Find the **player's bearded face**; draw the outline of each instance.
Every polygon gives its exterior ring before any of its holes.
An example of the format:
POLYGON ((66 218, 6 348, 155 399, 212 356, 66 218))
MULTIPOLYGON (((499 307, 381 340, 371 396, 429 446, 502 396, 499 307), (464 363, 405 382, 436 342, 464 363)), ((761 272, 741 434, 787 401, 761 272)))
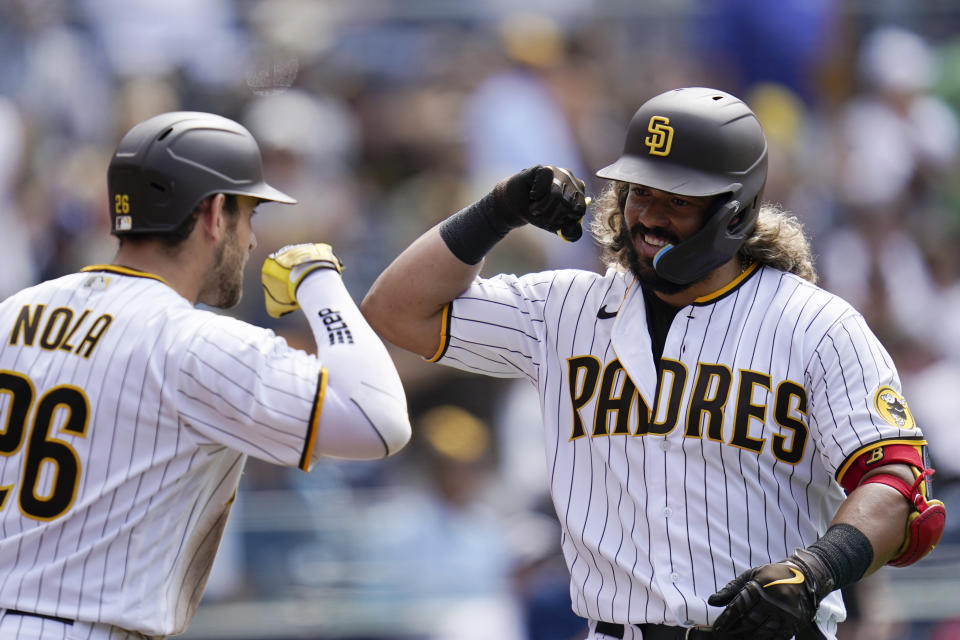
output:
POLYGON ((668 229, 650 229, 638 222, 629 228, 625 219, 620 232, 625 251, 628 265, 632 273, 636 276, 643 286, 665 294, 677 293, 688 288, 693 284, 677 284, 665 279, 656 273, 651 259, 641 256, 636 248, 635 239, 638 235, 653 232, 659 236, 666 239, 672 244, 678 244, 681 240, 674 232, 668 229))
POLYGON ((242 295, 242 287, 243 271, 249 255, 247 246, 242 246, 238 239, 236 216, 232 224, 228 224, 223 238, 216 251, 214 269, 205 288, 205 293, 200 300, 216 308, 232 308, 240 302, 242 295))
POLYGON ((665 279, 654 270, 653 262, 666 245, 679 245, 701 230, 715 200, 715 196, 689 196, 660 190, 639 184, 630 184, 620 200, 622 222, 620 239, 625 249, 624 255, 627 265, 644 286, 660 293, 669 295, 684 291, 698 283, 677 284, 665 279))
POLYGON ((220 261, 220 287, 221 303, 220 308, 232 308, 240 302, 242 295, 242 287, 243 271, 249 255, 246 247, 240 247, 237 238, 236 225, 234 225, 221 245, 222 257, 220 261))

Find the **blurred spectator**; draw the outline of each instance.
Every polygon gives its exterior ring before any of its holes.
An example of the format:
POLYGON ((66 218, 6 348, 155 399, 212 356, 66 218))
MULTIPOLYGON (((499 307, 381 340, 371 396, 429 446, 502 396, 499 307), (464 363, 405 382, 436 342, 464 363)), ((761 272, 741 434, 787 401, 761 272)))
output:
POLYGON ((168 76, 181 71, 198 84, 216 86, 235 83, 243 74, 243 66, 247 58, 246 41, 237 27, 234 2, 227 0, 206 0, 202 2, 190 0, 78 0, 79 12, 86 19, 100 43, 114 74, 120 78, 168 76))
POLYGON ((761 83, 754 86, 745 99, 763 125, 768 143, 769 171, 763 199, 779 204, 788 210, 802 211, 804 227, 813 238, 827 232, 831 225, 832 193, 830 189, 831 164, 823 158, 822 148, 826 143, 825 133, 815 111, 807 106, 796 93, 787 86, 773 83, 761 83))
POLYGON ((714 81, 708 85, 726 89, 737 95, 745 95, 756 84, 776 84, 787 88, 809 106, 815 106, 822 96, 821 76, 827 69, 839 65, 836 54, 840 44, 837 31, 840 6, 835 0, 781 0, 777 2, 762 0, 720 0, 706 4, 707 9, 698 19, 700 53, 727 82, 714 81))
POLYGON ((866 88, 845 107, 838 125, 837 140, 840 163, 836 183, 841 229, 824 237, 821 267, 826 287, 846 298, 878 328, 905 332, 919 339, 930 335, 929 318, 918 317, 915 310, 930 307, 936 294, 924 251, 925 231, 934 227, 938 217, 935 198, 937 182, 955 168, 958 143, 957 117, 943 101, 929 92, 935 69, 931 48, 920 36, 897 27, 885 27, 871 33, 860 48, 859 66, 866 88))
MULTIPOLYGON (((498 24, 496 35, 502 57, 494 56, 491 68, 467 98, 464 107, 462 129, 466 145, 468 179, 471 189, 486 188, 504 176, 537 164, 548 164, 567 168, 580 177, 592 175, 584 165, 572 124, 556 91, 563 86, 552 83, 552 74, 564 75, 566 71, 566 35, 557 22, 545 15, 518 12, 509 15, 498 24)), ((585 242, 566 246, 553 243, 550 238, 522 229, 505 240, 504 247, 513 247, 517 263, 508 265, 506 269, 520 272, 528 269, 530 260, 558 267, 596 266, 595 253, 585 242)), ((503 257, 491 256, 492 261, 503 261, 503 257)))
POLYGON ((427 411, 415 421, 417 437, 413 442, 416 457, 411 469, 411 483, 401 502, 392 504, 392 513, 402 511, 404 516, 378 522, 376 535, 357 539, 359 556, 369 563, 394 565, 400 584, 385 584, 382 579, 376 589, 393 588, 407 601, 430 607, 435 627, 430 637, 436 640, 487 639, 518 640, 523 637, 519 614, 511 594, 512 555, 507 543, 504 524, 488 499, 495 467, 490 427, 472 414, 454 405, 440 405, 427 411))
POLYGON ((846 205, 863 211, 864 215, 899 217, 909 215, 910 209, 925 205, 933 182, 951 168, 956 157, 958 138, 956 116, 945 102, 930 93, 936 72, 933 49, 921 36, 897 27, 883 27, 869 34, 862 46, 859 59, 861 76, 866 89, 851 101, 841 124, 846 162, 838 184, 839 195, 846 205))
POLYGON ((504 20, 497 33, 507 65, 496 67, 479 83, 465 104, 463 129, 468 151, 468 172, 473 184, 486 185, 526 167, 549 160, 552 164, 569 168, 577 175, 586 175, 570 125, 547 79, 549 68, 562 65, 564 54, 564 36, 558 25, 544 16, 517 13, 504 20))
MULTIPOLYGON (((103 52, 87 31, 69 23, 71 4, 65 0, 48 0, 44 2, 31 2, 18 0, 29 7, 20 37, 25 37, 23 82, 14 90, 25 109, 37 126, 57 136, 57 140, 64 138, 80 140, 87 143, 98 143, 114 133, 112 126, 112 78, 103 52)), ((58 146, 50 151, 60 154, 64 150, 58 146)))
POLYGON ((22 158, 25 142, 25 130, 19 111, 13 102, 0 95, 0 230, 0 255, 4 255, 4 267, 0 272, 0 296, 5 297, 35 282, 38 276, 37 267, 33 256, 28 227, 24 222, 26 213, 19 208, 15 188, 22 169, 22 158))
MULTIPOLYGON (((336 96, 309 92, 294 88, 256 97, 245 105, 240 120, 261 143, 265 172, 279 189, 295 194, 298 202, 271 217, 269 226, 256 225, 258 245, 251 257, 253 263, 260 264, 269 252, 291 243, 323 241, 335 247, 339 255, 350 256, 363 248, 367 224, 360 212, 361 193, 351 170, 361 149, 359 123, 344 101, 336 96)), ((243 301, 243 313, 271 326, 302 325, 298 322, 274 321, 266 316, 260 296, 250 296, 243 301)), ((344 280, 350 290, 357 291, 353 278, 362 272, 362 265, 350 262, 347 257, 344 280)), ((248 270, 246 283, 251 291, 258 291, 259 272, 248 270)))
POLYGON ((118 137, 139 122, 157 114, 172 111, 183 110, 180 92, 171 78, 156 76, 141 76, 120 81, 116 87, 115 110, 116 123, 113 129, 118 137))

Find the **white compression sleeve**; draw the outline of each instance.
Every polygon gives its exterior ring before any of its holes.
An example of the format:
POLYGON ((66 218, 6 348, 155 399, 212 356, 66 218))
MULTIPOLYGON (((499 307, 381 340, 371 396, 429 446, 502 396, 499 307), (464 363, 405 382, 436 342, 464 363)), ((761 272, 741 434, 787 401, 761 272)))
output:
POLYGON ((328 381, 323 400, 314 449, 314 458, 324 456, 373 459, 392 455, 408 442, 411 432, 404 390, 397 370, 381 339, 368 324, 344 285, 338 272, 331 269, 317 269, 307 275, 297 288, 297 301, 307 318, 317 344, 319 361, 328 370, 328 381))

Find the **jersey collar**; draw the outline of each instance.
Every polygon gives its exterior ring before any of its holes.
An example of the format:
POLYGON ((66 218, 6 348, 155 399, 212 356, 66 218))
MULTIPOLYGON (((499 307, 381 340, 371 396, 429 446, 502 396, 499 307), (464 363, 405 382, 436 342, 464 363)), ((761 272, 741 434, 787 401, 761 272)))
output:
POLYGON ((758 271, 760 264, 754 261, 741 273, 729 283, 723 287, 713 292, 695 299, 691 304, 695 306, 700 306, 713 303, 725 297, 735 290, 755 273, 758 271))
POLYGON ((92 265, 81 268, 80 272, 93 272, 91 271, 116 273, 116 274, 153 279, 173 288, 165 279, 160 276, 143 271, 118 265, 92 265))

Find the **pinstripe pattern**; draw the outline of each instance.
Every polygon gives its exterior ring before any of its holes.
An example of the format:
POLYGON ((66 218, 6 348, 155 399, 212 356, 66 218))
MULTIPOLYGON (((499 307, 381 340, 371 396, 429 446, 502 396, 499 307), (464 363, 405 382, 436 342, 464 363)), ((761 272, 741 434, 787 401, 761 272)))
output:
POLYGON ((316 358, 292 350, 272 332, 193 307, 159 279, 111 269, 67 276, 20 292, 0 304, 0 371, 30 380, 34 397, 24 399, 0 388, 0 422, 9 434, 22 429, 22 444, 0 451, 0 487, 8 490, 0 515, 0 606, 160 635, 176 634, 185 628, 198 603, 248 454, 281 465, 298 466, 312 436, 312 418, 319 410, 320 365, 316 358), (23 469, 40 454, 31 454, 31 434, 49 425, 32 423, 45 394, 62 384, 78 391, 54 412, 44 447, 71 447, 78 463, 73 474, 68 458, 42 459, 33 492, 39 502, 24 502, 23 469), (64 430, 68 412, 78 410, 77 397, 85 397, 89 413, 84 437, 64 430), (57 344, 58 327, 43 324, 60 308, 70 309, 76 328, 57 344), (113 318, 86 356, 77 352, 96 318, 113 318), (24 305, 45 305, 31 337, 28 325, 13 331, 24 305), (75 487, 75 496, 67 508, 54 508, 49 500, 60 486, 75 487), (11 425, 12 406, 23 399, 31 405, 24 426, 11 425))
MULTIPOLYGON (((868 442, 904 438, 923 441, 919 430, 901 430, 881 417, 872 403, 880 386, 901 387, 891 359, 856 312, 844 302, 800 278, 764 266, 748 270, 735 284, 678 311, 663 347, 664 376, 659 379, 652 355, 642 292, 630 275, 610 270, 604 275, 572 270, 479 279, 450 306, 439 363, 489 375, 528 378, 541 395, 550 490, 562 529, 561 543, 571 576, 573 610, 584 618, 624 623, 709 624, 720 612, 707 606, 707 597, 745 569, 785 557, 823 532, 844 496, 834 476, 848 456, 868 442), (704 384, 699 412, 690 415, 698 376, 707 376, 704 384), (599 309, 619 309, 616 318, 597 318, 599 309), (703 409, 716 398, 724 399, 720 409, 703 409)), ((839 594, 832 594, 821 606, 822 628, 832 628, 844 614, 839 594)))
POLYGON ((15 614, 6 615, 0 608, 0 638, 14 638, 21 640, 151 640, 151 636, 130 632, 107 625, 76 622, 70 625, 61 622, 30 616, 23 616, 15 614))

